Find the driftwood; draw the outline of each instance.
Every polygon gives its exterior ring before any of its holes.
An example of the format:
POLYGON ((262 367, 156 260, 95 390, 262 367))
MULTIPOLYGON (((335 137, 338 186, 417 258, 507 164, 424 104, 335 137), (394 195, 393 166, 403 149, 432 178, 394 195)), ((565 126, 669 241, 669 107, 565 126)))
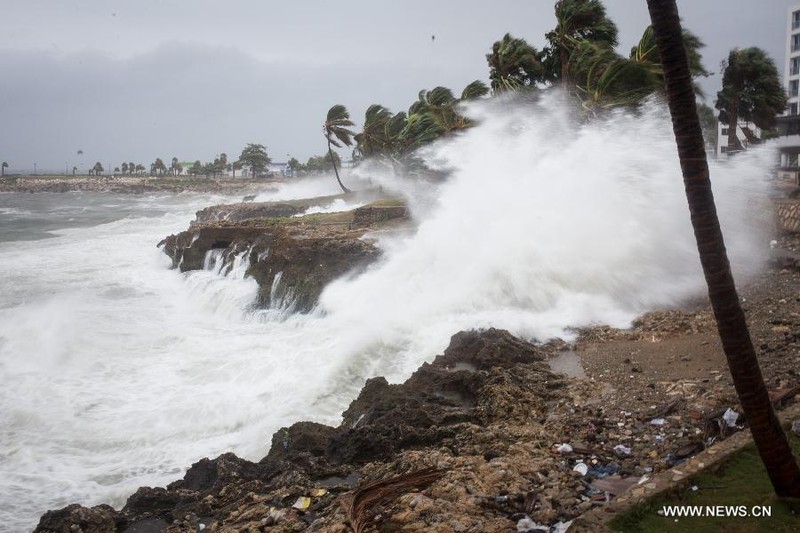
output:
POLYGON ((420 489, 429 485, 444 475, 445 471, 435 468, 427 468, 397 476, 368 483, 347 494, 341 496, 339 501, 345 512, 355 533, 363 533, 370 522, 369 510, 376 506, 386 504, 400 496, 414 489, 420 489))

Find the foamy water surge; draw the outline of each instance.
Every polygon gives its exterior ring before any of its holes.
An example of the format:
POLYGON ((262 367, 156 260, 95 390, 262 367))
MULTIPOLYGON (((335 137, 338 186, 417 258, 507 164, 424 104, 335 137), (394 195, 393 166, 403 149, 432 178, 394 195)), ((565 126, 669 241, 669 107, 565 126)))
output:
MULTIPOLYGON (((429 161, 454 171, 447 182, 410 185, 367 166, 355 173, 409 197, 419 228, 410 237, 382 237, 385 258, 361 276, 331 284, 314 314, 300 316, 252 308, 257 288, 240 263, 229 272, 210 257, 207 270, 184 275, 168 269, 169 261, 154 245, 166 235, 185 229, 196 209, 221 200, 194 196, 126 198, 133 206, 123 219, 59 230, 49 239, 0 243, 0 531, 31 530, 41 512, 71 503, 120 505, 140 485, 163 485, 179 477, 194 460, 230 451, 254 460, 265 455, 273 431, 297 420, 313 420, 333 424, 367 378, 379 374, 397 382, 443 349, 452 334, 463 328, 497 326, 535 340, 568 335, 568 327, 599 323, 623 326, 643 310, 679 304, 703 289, 670 127, 662 108, 577 126, 550 99, 523 109, 508 103, 471 109, 481 125, 428 151, 429 161)), ((768 248, 760 214, 772 152, 765 150, 738 158, 734 165, 713 165, 712 176, 730 253, 739 279, 758 271, 768 248)), ((337 193, 334 179, 303 181, 259 196, 259 201, 337 193)), ((22 211, 36 213, 36 202, 18 210, 13 195, 0 197, 2 223, 13 225, 22 211)), ((100 202, 100 196, 64 196, 64 202, 100 202)), ((345 183, 356 185, 358 175, 344 175, 345 183)))

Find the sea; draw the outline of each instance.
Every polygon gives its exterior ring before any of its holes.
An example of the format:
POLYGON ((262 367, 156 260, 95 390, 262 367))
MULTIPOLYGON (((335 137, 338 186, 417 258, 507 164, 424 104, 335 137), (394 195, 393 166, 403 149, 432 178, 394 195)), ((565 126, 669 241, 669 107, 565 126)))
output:
MULTIPOLYGON (((0 195, 0 532, 32 531, 42 513, 71 504, 121 506, 139 486, 163 486, 181 477, 192 462, 230 452, 255 461, 267 454, 273 431, 298 421, 310 420, 334 425, 368 378, 379 375, 398 383, 445 349, 451 336, 462 329, 500 327, 533 341, 574 337, 576 327, 599 324, 627 327, 633 318, 648 310, 678 306, 702 296, 704 290, 670 124, 665 109, 655 103, 635 113, 617 113, 589 122, 577 119, 553 100, 522 104, 507 101, 471 106, 467 111, 479 126, 430 147, 420 154, 432 168, 447 172, 436 179, 397 177, 389 165, 367 164, 344 172, 343 181, 352 188, 375 188, 409 202, 414 229, 369 236, 384 251, 381 259, 362 274, 338 279, 326 288, 315 311, 297 315, 285 306, 255 308, 257 284, 247 276, 244 257, 229 271, 209 260, 207 269, 181 274, 157 245, 165 236, 185 230, 198 210, 210 205, 242 201, 241 197, 187 193, 135 195, 87 192, 0 195)), ((711 161, 712 181, 737 281, 746 281, 763 267, 769 248, 768 194, 775 151, 768 146, 730 161, 711 161)), ((259 193, 256 202, 337 194, 334 176, 286 180, 280 187, 259 193)), ((314 212, 352 209, 360 204, 343 200, 312 206, 314 212)))

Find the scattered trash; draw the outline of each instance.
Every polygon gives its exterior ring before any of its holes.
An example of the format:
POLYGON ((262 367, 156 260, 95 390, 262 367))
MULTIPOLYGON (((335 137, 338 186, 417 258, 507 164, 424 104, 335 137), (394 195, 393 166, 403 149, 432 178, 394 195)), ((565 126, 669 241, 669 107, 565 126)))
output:
POLYGON ((655 438, 656 441, 660 443, 661 443, 665 442, 666 438, 664 435, 656 435, 655 438))
POLYGON ((619 470, 619 466, 616 462, 612 462, 606 465, 594 466, 590 468, 587 474, 592 477, 598 479, 611 475, 616 474, 619 470))
POLYGON ((672 454, 668 454, 666 458, 666 462, 671 466, 677 466, 682 464, 686 462, 686 459, 682 458, 679 458, 672 454))
POLYGON ((775 249, 777 247, 778 243, 778 241, 776 240, 771 240, 769 244, 771 249, 775 249))
POLYGON ((309 497, 303 496, 298 498, 296 502, 291 506, 299 510, 304 510, 308 508, 311 504, 311 498, 309 497))
POLYGON ((738 419, 739 415, 738 413, 729 408, 728 408, 723 415, 722 418, 728 427, 736 427, 736 423, 738 419))
POLYGON ((577 462, 573 468, 573 471, 579 472, 580 474, 584 476, 588 473, 589 467, 583 462, 577 462))
POLYGON ((560 521, 550 526, 550 533, 565 533, 569 528, 572 522, 573 521, 564 522, 560 521))
POLYGON ((564 443, 565 444, 561 444, 555 449, 560 453, 570 453, 573 451, 573 447, 571 445, 564 443))
POLYGON ((316 488, 318 489, 314 489, 308 494, 313 497, 320 497, 324 495, 328 492, 326 489, 322 488, 316 488))
POLYGON ((536 524, 533 520, 526 516, 526 517, 519 520, 516 525, 516 531, 521 532, 528 531, 533 529, 542 528, 543 526, 536 524))
POLYGON ((626 456, 631 454, 631 448, 622 444, 617 444, 613 449, 615 453, 620 456, 626 456))
POLYGON ((653 425, 660 426, 665 424, 666 422, 666 420, 662 418, 655 418, 650 421, 650 424, 653 425))
POLYGON ((699 490, 699 487, 697 485, 693 485, 690 489, 690 490, 695 491, 695 492, 699 490))
POLYGON ((800 436, 800 419, 796 420, 794 420, 791 425, 791 430, 795 435, 800 436))

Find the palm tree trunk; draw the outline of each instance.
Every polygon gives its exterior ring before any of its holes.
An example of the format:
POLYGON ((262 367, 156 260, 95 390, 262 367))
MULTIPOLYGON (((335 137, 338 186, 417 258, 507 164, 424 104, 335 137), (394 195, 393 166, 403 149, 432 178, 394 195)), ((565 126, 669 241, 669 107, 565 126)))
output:
POLYGON ((333 166, 336 178, 339 185, 345 193, 353 192, 343 185, 340 179, 335 160, 334 158, 330 141, 328 143, 329 157, 333 166))
POLYGON ((566 44, 562 40, 560 53, 561 71, 561 83, 562 89, 567 90, 569 85, 568 81, 569 77, 569 54, 566 48, 566 44))
POLYGON ((647 0, 648 7, 663 68, 667 95, 691 217, 703 271, 708 285, 710 298, 723 348, 738 396, 751 430, 757 448, 777 495, 783 497, 800 497, 800 470, 794 458, 785 434, 772 407, 737 294, 716 212, 690 71, 683 41, 681 25, 675 0, 647 0))
POLYGON ((727 150, 728 156, 733 155, 742 149, 742 145, 739 141, 737 133, 738 127, 738 111, 739 103, 738 98, 739 91, 737 90, 727 109, 728 121, 728 129, 727 150))
POLYGON ((740 147, 738 135, 736 135, 736 131, 739 127, 739 110, 736 101, 737 97, 731 102, 727 109, 728 115, 728 146, 727 150, 728 156, 731 156, 738 152, 740 147))

